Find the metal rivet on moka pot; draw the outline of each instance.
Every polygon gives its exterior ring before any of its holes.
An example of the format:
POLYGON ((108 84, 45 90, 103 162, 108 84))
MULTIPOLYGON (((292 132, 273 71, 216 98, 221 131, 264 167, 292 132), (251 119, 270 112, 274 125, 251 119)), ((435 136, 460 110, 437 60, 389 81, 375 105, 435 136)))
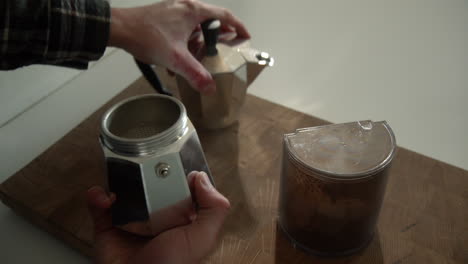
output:
POLYGON ((389 168, 396 151, 396 143, 394 135, 389 125, 385 122, 360 121, 349 123, 329 125, 299 129, 294 133, 284 135, 283 142, 283 156, 280 189, 280 225, 295 246, 313 254, 329 256, 334 256, 351 254, 366 247, 373 237, 385 192, 389 168))
POLYGON ((105 113, 102 120, 100 140, 106 160, 109 190, 116 194, 116 200, 112 207, 112 220, 114 225, 130 232, 142 235, 154 235, 171 227, 173 216, 186 214, 192 207, 192 199, 186 177, 190 171, 205 171, 211 179, 211 174, 202 149, 197 133, 187 116, 185 108, 181 102, 174 97, 152 94, 133 97, 116 104, 105 113))

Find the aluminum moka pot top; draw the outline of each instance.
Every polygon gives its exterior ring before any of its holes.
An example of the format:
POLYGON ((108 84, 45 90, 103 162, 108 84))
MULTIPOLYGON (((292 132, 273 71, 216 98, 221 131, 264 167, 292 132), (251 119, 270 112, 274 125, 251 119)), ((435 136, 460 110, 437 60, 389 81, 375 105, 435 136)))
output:
POLYGON ((145 236, 154 236, 179 224, 171 216, 177 215, 181 216, 186 215, 193 209, 191 193, 186 176, 192 171, 205 171, 212 181, 211 174, 196 131, 187 116, 183 103, 172 97, 155 94, 132 97, 117 104, 104 114, 101 129, 101 141, 107 169, 108 190, 116 194, 116 199, 112 206, 112 221, 114 225, 128 232, 145 236))
POLYGON ((180 101, 169 96, 161 95, 142 95, 130 98, 119 103, 108 110, 104 115, 101 125, 101 136, 103 143, 110 149, 116 153, 133 156, 138 156, 153 155, 157 150, 170 144, 182 136, 187 130, 187 117, 185 107, 180 101))
POLYGON ((358 121, 349 123, 328 125, 315 127, 298 129, 295 133, 286 134, 284 138, 287 155, 302 168, 329 178, 340 179, 356 179, 372 175, 385 168, 391 161, 395 155, 396 147, 395 137, 389 125, 384 121, 377 122, 367 121, 358 121))

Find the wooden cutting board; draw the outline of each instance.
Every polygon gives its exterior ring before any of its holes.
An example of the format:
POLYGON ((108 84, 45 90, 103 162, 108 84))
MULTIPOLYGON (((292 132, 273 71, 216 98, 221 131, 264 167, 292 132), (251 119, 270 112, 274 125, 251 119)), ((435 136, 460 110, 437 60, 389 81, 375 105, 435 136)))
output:
MULTIPOLYGON (((208 263, 438 263, 468 263, 468 172, 410 151, 400 148, 391 168, 386 195, 378 225, 378 232, 367 249, 353 256, 338 258, 319 258, 308 255, 292 247, 276 224, 282 135, 298 128, 327 124, 326 122, 250 95, 248 95, 238 123, 226 129, 214 132, 198 132, 218 188, 231 202, 232 208, 226 223, 219 246, 207 260, 208 263)), ((108 107, 127 97, 153 91, 144 79, 140 79, 92 115, 19 172, 0 185, 0 197, 5 204, 35 224, 55 235, 84 254, 92 255, 92 224, 86 208, 84 194, 91 185, 105 185, 105 166, 98 140, 100 118, 108 107)))

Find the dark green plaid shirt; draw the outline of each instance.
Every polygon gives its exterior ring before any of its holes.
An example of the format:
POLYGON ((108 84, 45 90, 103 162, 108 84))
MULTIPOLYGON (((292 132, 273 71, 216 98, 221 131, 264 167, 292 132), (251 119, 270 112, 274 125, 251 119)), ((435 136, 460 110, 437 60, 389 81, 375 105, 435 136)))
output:
POLYGON ((86 69, 89 61, 96 60, 100 58, 104 52, 109 38, 110 18, 110 6, 105 0, 0 0, 0 69, 5 70, 13 69, 32 64, 50 64, 81 69, 86 69))

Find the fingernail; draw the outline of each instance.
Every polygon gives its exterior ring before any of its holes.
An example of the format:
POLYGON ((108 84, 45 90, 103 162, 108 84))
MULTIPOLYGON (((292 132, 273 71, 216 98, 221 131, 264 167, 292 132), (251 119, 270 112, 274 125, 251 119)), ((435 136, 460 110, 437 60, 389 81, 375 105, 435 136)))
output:
POLYGON ((202 187, 203 187, 207 190, 212 190, 213 188, 213 186, 210 181, 207 174, 205 172, 201 172, 202 178, 201 176, 200 180, 202 187))
POLYGON ((208 95, 212 95, 216 92, 216 88, 215 84, 210 84, 206 86, 202 90, 204 94, 208 95))
POLYGON ((110 198, 105 195, 101 193, 100 192, 98 199, 98 200, 103 203, 107 203, 111 200, 108 199, 110 198))
POLYGON ((190 183, 192 181, 193 177, 193 173, 189 173, 186 178, 188 183, 190 183))
POLYGON ((190 222, 191 220, 192 222, 196 220, 197 218, 197 214, 195 213, 193 213, 189 215, 190 222))
POLYGON ((187 183, 190 185, 188 186, 193 186, 194 180, 196 179, 196 175, 200 172, 196 171, 193 171, 189 173, 187 177, 187 183))
POLYGON ((98 190, 101 188, 97 186, 94 186, 90 188, 86 191, 91 194, 91 193, 95 193, 99 191, 98 190))
POLYGON ((116 200, 116 196, 115 193, 110 193, 109 201, 110 200, 112 202, 114 202, 116 200))
POLYGON ((107 203, 109 202, 109 198, 103 192, 101 188, 102 187, 95 186, 89 189, 88 188, 88 193, 95 197, 93 198, 96 200, 97 200, 102 203, 107 203))

